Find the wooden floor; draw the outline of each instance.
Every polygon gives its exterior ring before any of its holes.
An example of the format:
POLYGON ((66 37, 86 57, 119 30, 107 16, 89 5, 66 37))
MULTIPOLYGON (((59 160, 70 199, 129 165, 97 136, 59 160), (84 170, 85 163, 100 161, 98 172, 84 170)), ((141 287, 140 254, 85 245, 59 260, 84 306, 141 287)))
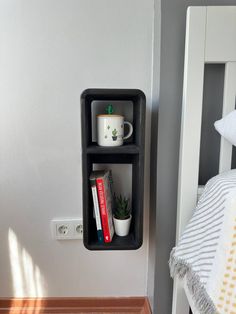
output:
POLYGON ((133 297, 131 298, 53 298, 35 299, 31 298, 17 299, 0 299, 0 314, 64 314, 68 313, 72 314, 95 313, 113 314, 117 313, 128 314, 151 314, 151 311, 147 297, 133 297))

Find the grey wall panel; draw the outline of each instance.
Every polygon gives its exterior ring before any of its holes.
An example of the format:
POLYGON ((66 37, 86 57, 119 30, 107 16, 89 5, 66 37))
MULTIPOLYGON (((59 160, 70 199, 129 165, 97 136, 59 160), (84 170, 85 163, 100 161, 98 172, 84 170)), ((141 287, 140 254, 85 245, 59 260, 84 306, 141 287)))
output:
POLYGON ((154 303, 154 313, 171 314, 172 296, 172 281, 169 275, 168 260, 171 249, 175 244, 176 213, 177 203, 177 189, 179 146, 181 117, 183 76, 184 62, 185 30, 186 13, 187 7, 191 5, 236 5, 236 0, 194 0, 161 0, 161 45, 160 68, 156 71, 160 71, 159 102, 153 106, 159 106, 158 142, 157 157, 157 177, 156 200, 157 204, 156 219, 156 253, 155 276, 154 303))
POLYGON ((205 68, 204 79, 203 107, 202 118, 201 146, 200 157, 199 184, 204 185, 209 179, 217 174, 219 169, 220 138, 219 133, 215 130, 214 125, 215 121, 221 118, 222 114, 223 97, 224 85, 224 78, 225 68, 224 64, 206 64, 205 68))
POLYGON ((154 32, 155 34, 153 44, 153 66, 152 107, 151 134, 151 141, 150 164, 150 194, 149 227, 149 245, 148 268, 148 275, 147 292, 152 309, 153 308, 154 300, 155 267, 156 249, 156 191, 157 175, 156 177, 157 169, 157 164, 156 160, 157 152, 158 120, 159 91, 160 73, 160 41, 161 19, 161 0, 156 0, 154 4, 154 32))

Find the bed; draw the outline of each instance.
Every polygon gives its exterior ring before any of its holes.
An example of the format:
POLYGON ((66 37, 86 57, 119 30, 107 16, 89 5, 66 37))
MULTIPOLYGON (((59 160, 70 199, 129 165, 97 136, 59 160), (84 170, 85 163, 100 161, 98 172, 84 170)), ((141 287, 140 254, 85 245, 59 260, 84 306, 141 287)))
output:
MULTIPOLYGON (((236 84, 236 6, 212 6, 210 7, 189 7, 187 13, 185 53, 184 79, 181 136, 179 171, 178 194, 176 241, 177 243, 186 226, 192 215, 192 210, 195 206, 197 201, 197 195, 201 194, 202 188, 198 188, 200 144, 202 113, 203 86, 204 78, 204 67, 206 63, 225 63, 224 91, 222 117, 226 115, 235 108, 236 84)), ((188 314, 190 306, 193 313, 198 314, 197 310, 195 309, 190 295, 186 295, 182 285, 186 284, 175 278, 174 283, 173 295, 172 314, 188 314)), ((223 138, 221 140, 219 170, 219 174, 230 169, 231 169, 232 149, 232 145, 223 138)))

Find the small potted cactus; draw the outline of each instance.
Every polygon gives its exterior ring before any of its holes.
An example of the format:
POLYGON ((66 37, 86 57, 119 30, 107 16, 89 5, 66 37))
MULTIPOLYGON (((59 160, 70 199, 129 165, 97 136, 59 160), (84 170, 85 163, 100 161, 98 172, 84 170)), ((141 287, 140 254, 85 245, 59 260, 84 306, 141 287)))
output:
POLYGON ((118 198, 115 194, 114 197, 114 213, 113 218, 115 230, 115 233, 119 236, 127 236, 129 232, 132 215, 131 214, 130 203, 129 199, 121 196, 121 194, 118 198))

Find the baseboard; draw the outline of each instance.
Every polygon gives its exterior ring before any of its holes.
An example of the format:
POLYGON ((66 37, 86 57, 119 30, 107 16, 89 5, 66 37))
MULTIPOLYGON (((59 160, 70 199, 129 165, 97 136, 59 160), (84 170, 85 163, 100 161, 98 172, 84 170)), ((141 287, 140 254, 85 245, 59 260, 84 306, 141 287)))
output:
POLYGON ((122 298, 41 298, 43 299, 35 298, 10 298, 8 299, 0 298, 0 314, 64 314, 68 313, 72 314, 93 313, 101 313, 112 314, 116 313, 129 314, 131 313, 136 314, 151 314, 151 311, 148 299, 145 297, 133 297, 127 298, 122 298))

